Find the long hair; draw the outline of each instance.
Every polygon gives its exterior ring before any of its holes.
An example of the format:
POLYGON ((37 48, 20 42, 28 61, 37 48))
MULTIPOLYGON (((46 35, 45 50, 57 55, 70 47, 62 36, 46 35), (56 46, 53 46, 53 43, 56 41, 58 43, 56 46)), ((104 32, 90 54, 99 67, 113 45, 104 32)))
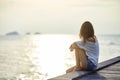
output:
POLYGON ((92 24, 88 21, 87 21, 83 23, 80 30, 80 36, 79 34, 80 38, 82 38, 85 44, 86 40, 88 40, 88 38, 93 37, 94 37, 94 30, 92 24))

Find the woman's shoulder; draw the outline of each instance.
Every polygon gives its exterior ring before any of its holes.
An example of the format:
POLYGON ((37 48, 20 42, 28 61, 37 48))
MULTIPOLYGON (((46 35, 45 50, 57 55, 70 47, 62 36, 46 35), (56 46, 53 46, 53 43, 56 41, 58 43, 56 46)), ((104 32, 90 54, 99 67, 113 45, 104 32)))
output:
POLYGON ((84 43, 84 41, 82 40, 78 40, 80 41, 75 41, 76 44, 83 45, 84 43))

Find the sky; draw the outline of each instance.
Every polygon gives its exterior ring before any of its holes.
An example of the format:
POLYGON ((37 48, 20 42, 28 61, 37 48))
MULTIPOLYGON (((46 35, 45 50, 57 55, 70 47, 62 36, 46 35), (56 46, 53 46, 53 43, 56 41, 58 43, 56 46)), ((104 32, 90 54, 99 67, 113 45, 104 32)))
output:
POLYGON ((90 21, 93 25, 96 34, 120 34, 120 0, 0 0, 0 34, 3 34, 14 31, 18 31, 19 33, 24 34, 28 32, 32 33, 39 32, 45 34, 78 34, 82 23, 85 21, 90 21))

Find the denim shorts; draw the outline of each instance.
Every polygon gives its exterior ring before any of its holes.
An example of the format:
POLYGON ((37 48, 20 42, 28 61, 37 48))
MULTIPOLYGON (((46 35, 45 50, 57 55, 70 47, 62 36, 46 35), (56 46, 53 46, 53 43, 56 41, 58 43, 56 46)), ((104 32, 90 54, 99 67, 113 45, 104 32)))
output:
POLYGON ((87 70, 90 71, 94 70, 98 67, 95 65, 94 65, 92 61, 88 59, 87 64, 87 70))

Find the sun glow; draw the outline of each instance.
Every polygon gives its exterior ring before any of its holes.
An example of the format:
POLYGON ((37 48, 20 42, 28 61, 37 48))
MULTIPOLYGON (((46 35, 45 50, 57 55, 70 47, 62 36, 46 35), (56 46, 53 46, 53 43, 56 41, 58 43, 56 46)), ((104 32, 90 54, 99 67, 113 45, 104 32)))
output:
POLYGON ((32 44, 33 44, 32 55, 31 54, 33 64, 37 66, 37 70, 41 73, 43 74, 47 74, 47 76, 48 78, 57 76, 58 75, 64 74, 66 69, 67 69, 66 62, 67 55, 69 55, 70 54, 69 49, 70 44, 74 41, 72 39, 71 37, 73 36, 59 35, 43 35, 39 36, 33 36, 32 41, 33 41, 32 44))

